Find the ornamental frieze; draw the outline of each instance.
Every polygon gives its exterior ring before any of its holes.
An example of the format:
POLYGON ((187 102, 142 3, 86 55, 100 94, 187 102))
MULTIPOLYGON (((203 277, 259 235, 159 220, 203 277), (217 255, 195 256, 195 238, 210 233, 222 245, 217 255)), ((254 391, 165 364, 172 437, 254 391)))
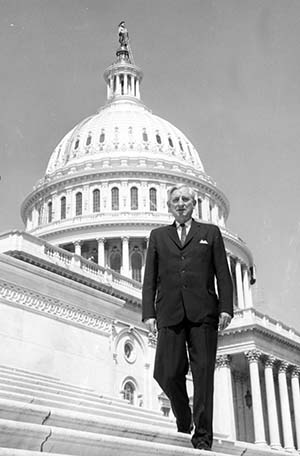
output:
POLYGON ((37 311, 43 314, 46 314, 61 320, 67 321, 82 326, 104 333, 111 334, 112 328, 112 322, 108 319, 96 314, 65 303, 61 300, 49 297, 36 292, 33 292, 25 288, 0 280, 0 298, 23 307, 37 311))

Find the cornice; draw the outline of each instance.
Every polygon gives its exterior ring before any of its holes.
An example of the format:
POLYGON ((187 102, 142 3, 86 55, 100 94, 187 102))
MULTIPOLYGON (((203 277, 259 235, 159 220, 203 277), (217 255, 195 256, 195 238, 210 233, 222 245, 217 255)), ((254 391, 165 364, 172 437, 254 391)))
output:
POLYGON ((113 320, 96 313, 85 310, 75 305, 70 305, 59 299, 50 297, 14 284, 0 279, 0 298, 6 302, 18 307, 27 309, 46 316, 78 326, 88 328, 89 330, 110 336, 112 332, 112 328, 113 320))
POLYGON ((9 254, 12 257, 36 266, 40 268, 44 269, 50 272, 61 276, 89 287, 96 290, 103 292, 108 295, 124 300, 130 307, 137 308, 141 308, 141 300, 138 298, 124 291, 119 290, 111 285, 93 279, 85 276, 81 274, 67 268, 54 263, 49 262, 23 251, 10 251, 5 253, 9 254))
POLYGON ((254 336, 262 336, 266 339, 270 341, 271 345, 275 341, 282 345, 286 346, 289 350, 290 348, 297 349, 300 353, 300 343, 296 342, 291 339, 286 338, 283 334, 279 334, 268 328, 263 327, 257 323, 253 323, 246 326, 239 326, 232 329, 225 329, 227 330, 219 335, 220 340, 228 338, 231 336, 235 336, 238 334, 248 335, 251 334, 254 336))

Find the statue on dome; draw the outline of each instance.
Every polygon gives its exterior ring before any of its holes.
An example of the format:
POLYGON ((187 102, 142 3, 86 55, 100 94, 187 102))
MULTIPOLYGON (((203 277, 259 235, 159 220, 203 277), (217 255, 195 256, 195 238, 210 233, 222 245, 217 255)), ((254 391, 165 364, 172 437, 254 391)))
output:
POLYGON ((119 42, 121 46, 127 47, 129 40, 129 35, 124 21, 120 22, 118 30, 119 36, 119 42))

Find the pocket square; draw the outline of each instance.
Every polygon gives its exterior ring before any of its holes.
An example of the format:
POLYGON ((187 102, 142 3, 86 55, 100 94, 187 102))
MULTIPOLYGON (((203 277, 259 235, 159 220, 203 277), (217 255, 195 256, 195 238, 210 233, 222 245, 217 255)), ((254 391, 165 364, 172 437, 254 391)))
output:
POLYGON ((198 242, 201 244, 208 244, 207 240, 202 239, 198 242))

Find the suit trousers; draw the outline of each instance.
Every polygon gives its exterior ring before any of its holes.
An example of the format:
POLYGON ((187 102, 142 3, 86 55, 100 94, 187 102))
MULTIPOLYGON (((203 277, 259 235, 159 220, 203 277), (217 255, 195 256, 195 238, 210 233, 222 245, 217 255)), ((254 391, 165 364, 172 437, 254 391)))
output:
POLYGON ((163 327, 159 329, 154 370, 154 377, 170 400, 172 410, 176 418, 178 431, 191 433, 192 421, 194 422, 194 433, 192 437, 192 443, 196 447, 200 442, 211 447, 213 436, 212 426, 213 412, 213 398, 214 374, 217 344, 217 322, 205 321, 201 323, 192 323, 186 319, 177 325, 169 327, 163 327), (186 385, 186 378, 189 368, 189 363, 191 368, 194 390, 193 397, 193 421, 192 419, 186 385))

